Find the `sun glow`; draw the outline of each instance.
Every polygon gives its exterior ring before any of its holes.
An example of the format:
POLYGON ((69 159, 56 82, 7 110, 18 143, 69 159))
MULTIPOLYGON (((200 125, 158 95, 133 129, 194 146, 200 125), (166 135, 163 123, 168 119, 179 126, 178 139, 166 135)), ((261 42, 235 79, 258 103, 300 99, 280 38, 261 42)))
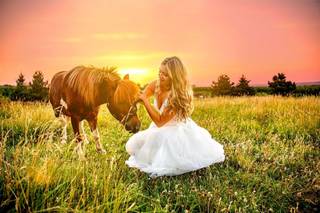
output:
POLYGON ((147 83, 147 82, 151 76, 150 75, 150 70, 146 68, 120 68, 119 70, 119 74, 122 76, 129 74, 130 79, 138 83, 147 83))

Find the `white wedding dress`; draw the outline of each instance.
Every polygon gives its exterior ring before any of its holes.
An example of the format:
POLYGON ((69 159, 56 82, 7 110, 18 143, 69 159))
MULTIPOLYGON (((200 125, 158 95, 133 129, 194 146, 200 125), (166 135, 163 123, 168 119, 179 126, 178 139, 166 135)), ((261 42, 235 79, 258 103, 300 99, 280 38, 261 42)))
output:
MULTIPOLYGON (((153 177, 166 175, 169 176, 178 175, 203 168, 215 163, 224 161, 225 157, 223 147, 222 145, 215 141, 207 130, 199 126, 190 118, 185 121, 177 121, 174 117, 173 119, 160 128, 155 125, 153 121, 148 128, 133 135, 128 141, 126 145, 126 149, 130 156, 126 163, 130 167, 137 168, 153 177)), ((159 110, 156 98, 155 97, 154 106, 161 114, 168 104, 168 100, 166 98, 159 110)))

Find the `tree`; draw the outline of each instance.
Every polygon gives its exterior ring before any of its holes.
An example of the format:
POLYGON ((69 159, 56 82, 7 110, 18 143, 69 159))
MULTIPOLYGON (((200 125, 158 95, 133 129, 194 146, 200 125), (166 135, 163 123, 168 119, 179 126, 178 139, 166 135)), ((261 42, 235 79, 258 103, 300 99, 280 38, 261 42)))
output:
POLYGON ((48 96, 48 81, 44 81, 44 76, 42 72, 40 71, 36 71, 33 75, 33 77, 32 82, 29 83, 30 87, 30 91, 31 99, 34 100, 42 101, 47 100, 48 96))
POLYGON ((18 79, 16 81, 17 87, 23 87, 26 85, 24 84, 25 80, 24 75, 21 73, 20 72, 18 79))
POLYGON ((230 78, 226 75, 224 74, 218 77, 218 82, 213 81, 211 87, 212 91, 212 95, 219 95, 217 96, 223 95, 221 96, 228 95, 232 95, 233 91, 233 87, 234 83, 232 82, 230 82, 230 78))
POLYGON ((18 79, 16 81, 16 87, 14 91, 12 99, 15 100, 26 100, 28 91, 27 92, 27 87, 25 85, 25 78, 23 74, 21 73, 20 72, 18 79))
POLYGON ((288 95, 293 92, 296 88, 296 85, 294 81, 293 83, 290 81, 286 81, 286 77, 284 73, 278 73, 278 74, 273 76, 272 81, 272 82, 267 81, 269 86, 272 90, 272 94, 282 95, 283 96, 288 95))
POLYGON ((11 85, 2 85, 4 86, 0 86, 0 91, 1 95, 8 98, 9 99, 14 100, 15 92, 16 87, 11 85))
POLYGON ((238 84, 236 85, 234 93, 236 94, 234 95, 240 95, 238 96, 247 95, 254 95, 255 93, 255 92, 254 88, 249 86, 249 84, 250 80, 247 80, 245 76, 243 74, 239 80, 238 84))

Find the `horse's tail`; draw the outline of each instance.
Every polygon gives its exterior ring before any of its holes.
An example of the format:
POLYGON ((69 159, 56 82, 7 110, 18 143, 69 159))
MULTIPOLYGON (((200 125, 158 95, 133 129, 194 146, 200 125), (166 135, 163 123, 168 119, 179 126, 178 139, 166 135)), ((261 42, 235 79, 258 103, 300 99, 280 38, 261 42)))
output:
POLYGON ((53 108, 55 116, 58 117, 59 117, 62 111, 63 107, 61 104, 61 102, 63 91, 63 86, 64 78, 67 73, 67 71, 62 71, 57 73, 56 73, 53 77, 50 84, 49 91, 49 100, 53 108))

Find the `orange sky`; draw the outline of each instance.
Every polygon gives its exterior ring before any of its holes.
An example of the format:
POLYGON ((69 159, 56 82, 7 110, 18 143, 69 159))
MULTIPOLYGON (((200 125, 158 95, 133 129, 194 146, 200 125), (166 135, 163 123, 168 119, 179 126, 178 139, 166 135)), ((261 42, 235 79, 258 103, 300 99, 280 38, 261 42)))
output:
POLYGON ((210 0, 186 0, 182 1, 160 0, 94 0, 90 1, 84 0, 2 0, 0 4, 0 84, 14 84, 21 71, 29 82, 35 70, 42 70, 48 80, 58 71, 70 69, 77 65, 117 66, 121 74, 130 73, 132 79, 144 84, 157 77, 159 64, 167 56, 178 55, 187 66, 193 84, 207 86, 221 74, 228 74, 235 83, 243 73, 254 84, 267 83, 277 71, 286 73, 288 79, 298 82, 320 81, 320 2, 316 0, 236 0, 231 2, 210 0))

